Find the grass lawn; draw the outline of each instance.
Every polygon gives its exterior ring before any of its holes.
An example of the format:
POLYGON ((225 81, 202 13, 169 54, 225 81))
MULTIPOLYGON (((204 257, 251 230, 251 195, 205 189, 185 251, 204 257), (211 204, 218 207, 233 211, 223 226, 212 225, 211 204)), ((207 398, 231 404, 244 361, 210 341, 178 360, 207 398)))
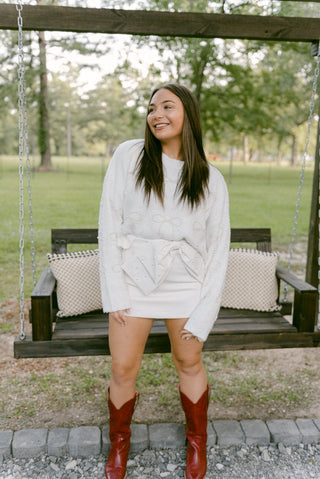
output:
MULTIPOLYGON (((36 259, 38 274, 46 264, 46 253, 50 251, 50 228, 77 227, 97 227, 99 205, 104 171, 106 167, 103 160, 94 158, 54 158, 53 163, 58 172, 32 174, 33 219, 35 235, 36 259)), ((233 168, 232 180, 229 184, 231 224, 234 227, 271 227, 273 238, 273 250, 288 251, 293 225, 300 172, 299 168, 293 168, 262 164, 249 165, 235 164, 233 168)), ((17 296, 19 289, 18 285, 19 277, 18 265, 19 257, 19 183, 17 159, 0 157, 0 192, 1 210, 0 249, 0 302, 17 296)), ((312 183, 312 171, 310 167, 306 170, 297 235, 297 241, 306 241, 308 233, 309 217, 312 183)), ((27 191, 25 187, 25 201, 26 205, 25 220, 25 272, 26 296, 31 295, 32 283, 28 221, 27 191)), ((229 164, 221 162, 215 164, 228 180, 229 164)))
MULTIPOLYGON (((18 429, 24 427, 48 427, 105 424, 107 415, 105 397, 105 388, 110 376, 110 357, 30 359, 16 361, 12 357, 12 335, 17 332, 18 317, 15 299, 18 295, 19 225, 18 167, 16 159, 0 157, 0 199, 1 203, 0 256, 0 335, 4 352, 2 359, 0 350, 0 366, 5 373, 0 382, 0 429, 18 429)), ((319 351, 314 349, 292 353, 288 350, 242 351, 204 353, 204 361, 212 387, 209 418, 265 418, 320 417, 320 372, 317 366, 319 351)), ((50 228, 77 227, 97 227, 100 196, 105 165, 99 158, 55 159, 53 164, 58 171, 49 173, 34 173, 32 179, 36 256, 38 274, 47 263, 46 254, 50 249, 50 228)), ((229 183, 231 220, 232 227, 271 227, 273 236, 273 248, 286 255, 290 242, 300 173, 299 169, 265 164, 249 165, 234 164, 232 179, 229 183)), ((136 421, 151 423, 184 421, 177 393, 177 377, 170 355, 145 355, 137 386, 141 394, 140 405, 135 413, 136 421)), ((308 231, 312 178, 312 170, 307 167, 296 240, 305 250, 308 231)), ((25 296, 29 297, 32 287, 29 247, 29 241, 26 237, 25 260, 25 296)), ((228 181, 229 165, 220 161, 217 165, 228 181)), ((303 268, 300 257, 300 273, 303 268)))

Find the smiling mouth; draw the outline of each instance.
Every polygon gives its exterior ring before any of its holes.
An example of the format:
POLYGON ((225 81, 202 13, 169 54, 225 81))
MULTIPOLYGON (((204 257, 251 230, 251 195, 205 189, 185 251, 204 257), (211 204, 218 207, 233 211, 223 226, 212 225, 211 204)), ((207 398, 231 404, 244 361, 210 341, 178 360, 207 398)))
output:
POLYGON ((158 124, 154 125, 155 130, 156 129, 161 128, 168 126, 168 124, 158 124))

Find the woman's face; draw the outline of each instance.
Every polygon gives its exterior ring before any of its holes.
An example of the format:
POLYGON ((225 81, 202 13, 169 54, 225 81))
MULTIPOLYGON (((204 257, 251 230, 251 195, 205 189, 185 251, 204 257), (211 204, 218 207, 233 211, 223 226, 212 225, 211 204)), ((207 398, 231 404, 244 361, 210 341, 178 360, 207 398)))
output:
POLYGON ((150 102, 148 110, 147 122, 152 133, 162 144, 174 141, 181 141, 184 118, 184 108, 180 99, 170 91, 166 89, 160 89, 155 93, 150 102))

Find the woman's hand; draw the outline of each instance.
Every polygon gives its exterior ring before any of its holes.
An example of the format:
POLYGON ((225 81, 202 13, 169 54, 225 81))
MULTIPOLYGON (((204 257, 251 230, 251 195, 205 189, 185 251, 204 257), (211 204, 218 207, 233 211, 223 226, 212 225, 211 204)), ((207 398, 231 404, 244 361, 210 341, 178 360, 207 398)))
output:
POLYGON ((109 313, 109 317, 110 319, 114 319, 122 326, 126 326, 127 324, 126 317, 124 313, 129 313, 129 309, 124 309, 126 310, 121 310, 109 313))
POLYGON ((190 340, 191 339, 196 337, 190 332, 185 329, 182 329, 180 332, 181 338, 186 340, 190 340))

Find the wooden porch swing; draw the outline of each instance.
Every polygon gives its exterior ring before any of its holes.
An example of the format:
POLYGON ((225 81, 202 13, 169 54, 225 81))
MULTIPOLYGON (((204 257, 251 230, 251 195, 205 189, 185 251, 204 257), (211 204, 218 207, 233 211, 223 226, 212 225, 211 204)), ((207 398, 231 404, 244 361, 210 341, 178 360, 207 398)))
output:
MULTIPOLYGON (((310 347, 318 345, 320 341, 320 333, 314 333, 317 304, 317 290, 278 265, 276 274, 279 282, 283 281, 294 288, 293 323, 291 324, 284 316, 291 313, 291 303, 285 303, 280 311, 265 312, 222 308, 218 318, 204 346, 204 350, 255 349, 294 347, 310 347)), ((98 311, 67 318, 57 318, 56 280, 48 267, 42 274, 31 297, 32 338, 27 336, 24 340, 16 339, 14 346, 15 357, 35 357, 100 355, 109 354, 108 337, 108 315, 98 311)), ((97 229, 52 229, 52 253, 66 253, 68 244, 97 244, 97 229)), ((235 243, 253 243, 259 251, 271 252, 271 229, 232 229, 231 241, 235 243)), ((170 343, 163 320, 155 320, 146 345, 145 353, 163 353, 170 352, 170 343)))
MULTIPOLYGON (((320 28, 320 19, 306 18, 262 17, 258 16, 160 12, 44 6, 24 6, 24 30, 34 30, 121 33, 144 35, 163 35, 210 38, 237 38, 291 41, 318 42, 320 28)), ((204 346, 204 350, 253 349, 319 346, 320 332, 315 331, 318 307, 318 295, 317 288, 299 279, 288 270, 277 266, 276 273, 279 290, 281 280, 294 289, 294 304, 282 303, 280 311, 258 311, 221 308, 218 318, 204 346), (286 316, 292 314, 292 323, 286 316)), ((32 323, 32 337, 20 335, 14 343, 15 358, 100 355, 109 354, 108 339, 108 315, 98 311, 66 318, 57 318, 56 280, 48 267, 42 274, 32 293, 30 319, 32 323)), ((68 244, 97 244, 97 229, 52 229, 52 253, 66 253, 68 244)), ((271 229, 252 229, 232 229, 231 238, 232 243, 253 243, 259 251, 271 252, 271 229)), ((170 344, 163 320, 155 320, 144 353, 170 352, 170 344)), ((17 29, 17 13, 14 5, 0 4, 0 29, 17 29)), ((311 222, 311 237, 309 261, 313 269, 317 259, 315 249, 318 222, 316 205, 311 222)), ((314 188, 318 193, 319 182, 315 181, 314 188)), ((317 148, 317 165, 319 160, 319 148, 317 148)))

